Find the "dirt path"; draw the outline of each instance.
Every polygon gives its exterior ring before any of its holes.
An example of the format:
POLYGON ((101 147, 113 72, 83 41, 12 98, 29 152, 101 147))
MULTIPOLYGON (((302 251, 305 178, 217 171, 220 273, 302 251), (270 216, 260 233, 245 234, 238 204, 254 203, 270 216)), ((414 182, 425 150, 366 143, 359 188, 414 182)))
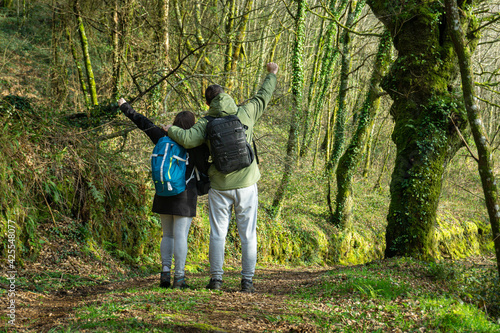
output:
POLYGON ((152 283, 152 278, 132 279, 125 282, 112 283, 66 291, 57 291, 47 294, 36 293, 31 291, 19 290, 16 293, 16 302, 18 306, 18 310, 16 313, 16 322, 19 329, 24 329, 35 332, 45 332, 52 328, 64 324, 71 315, 74 308, 80 306, 94 302, 110 291, 126 289, 139 285, 143 286, 150 279, 152 283))
MULTIPOLYGON (((196 306, 190 319, 199 322, 206 322, 209 327, 217 327, 229 332, 243 331, 248 332, 260 332, 264 330, 272 330, 302 332, 314 332, 315 328, 306 324, 300 325, 292 325, 285 323, 272 323, 267 320, 263 319, 263 311, 274 318, 286 315, 285 301, 297 288, 312 284, 326 269, 303 269, 297 270, 277 270, 271 269, 259 270, 255 273, 258 278, 256 283, 257 293, 248 295, 238 292, 237 288, 225 286, 223 293, 210 293, 209 301, 196 306)), ((112 297, 120 297, 120 292, 133 288, 140 292, 144 292, 157 286, 158 276, 154 275, 144 278, 135 278, 123 282, 111 283, 65 291, 56 291, 47 295, 26 291, 19 291, 17 295, 18 311, 16 315, 16 321, 18 329, 29 332, 47 332, 54 328, 66 326, 70 322, 74 321, 76 309, 86 305, 98 305, 108 301, 112 297), (112 291, 114 296, 109 296, 112 291)), ((165 299, 184 294, 195 294, 196 290, 187 290, 174 293, 164 293, 165 299)), ((208 331, 187 326, 179 326, 177 330, 183 332, 208 331)), ((206 273, 201 273, 196 276, 205 281, 206 273)), ((230 272, 225 275, 236 277, 237 273, 230 272)), ((129 297, 134 293, 123 293, 122 297, 129 297)))
MULTIPOLYGON (((44 276, 32 274, 30 280, 39 292, 18 288, 16 298, 16 332, 67 332, 71 331, 86 332, 166 331, 185 332, 313 332, 329 329, 328 325, 339 325, 333 330, 340 331, 346 328, 354 332, 358 327, 361 331, 380 330, 386 332, 401 332, 400 327, 411 324, 416 330, 425 327, 430 321, 416 297, 408 297, 408 290, 416 290, 420 293, 439 295, 446 287, 444 281, 430 278, 425 268, 420 263, 394 259, 348 267, 343 266, 287 269, 276 266, 257 270, 254 280, 257 292, 253 294, 239 293, 239 269, 233 267, 225 273, 223 292, 206 291, 204 287, 208 281, 208 272, 190 273, 188 283, 194 288, 187 290, 166 290, 158 288, 159 274, 138 278, 130 278, 124 281, 43 293, 41 287, 64 279, 56 274, 48 275, 51 271, 44 267, 44 276), (387 275, 391 275, 390 282, 393 287, 406 286, 388 301, 381 296, 361 298, 361 302, 367 302, 364 307, 360 305, 360 293, 356 293, 350 283, 368 276, 367 280, 387 275), (332 283, 340 287, 338 292, 325 289, 325 284, 332 283), (336 274, 324 274, 333 270, 336 274), (357 270, 356 275, 351 275, 353 270, 357 270), (344 292, 343 287, 352 289, 344 292)), ((490 270, 494 265, 492 259, 478 258, 473 261, 461 261, 461 266, 490 270)), ((7 309, 7 297, 0 297, 0 307, 7 309)), ((0 331, 15 331, 3 322, 0 331)), ((79 278, 88 282, 92 278, 88 274, 79 278)), ((370 283, 367 287, 379 288, 370 283)))

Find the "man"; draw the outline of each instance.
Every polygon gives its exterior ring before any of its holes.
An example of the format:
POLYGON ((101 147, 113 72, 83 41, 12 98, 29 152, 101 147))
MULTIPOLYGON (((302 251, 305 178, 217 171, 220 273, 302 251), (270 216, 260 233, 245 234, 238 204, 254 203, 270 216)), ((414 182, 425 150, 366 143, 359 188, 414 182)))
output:
MULTIPOLYGON (((260 178, 260 174, 255 158, 251 165, 240 170, 225 174, 219 172, 213 164, 208 171, 211 183, 211 188, 208 194, 209 207, 210 233, 209 255, 211 279, 206 289, 220 290, 222 286, 225 241, 232 212, 230 208, 234 207, 237 226, 241 241, 242 253, 242 270, 241 291, 250 293, 254 292, 253 279, 257 257, 257 239, 256 232, 258 199, 257 182, 260 178)), ((252 142, 254 126, 263 113, 271 98, 277 82, 278 65, 272 62, 267 64, 267 71, 269 72, 256 96, 249 100, 243 105, 237 106, 232 98, 224 92, 222 87, 217 85, 209 86, 205 92, 206 103, 209 107, 208 115, 215 118, 230 115, 236 115, 247 128, 246 132, 248 144, 252 142)), ((166 128, 170 137, 187 149, 195 147, 205 142, 208 119, 201 118, 194 126, 187 130, 172 125, 166 128)))

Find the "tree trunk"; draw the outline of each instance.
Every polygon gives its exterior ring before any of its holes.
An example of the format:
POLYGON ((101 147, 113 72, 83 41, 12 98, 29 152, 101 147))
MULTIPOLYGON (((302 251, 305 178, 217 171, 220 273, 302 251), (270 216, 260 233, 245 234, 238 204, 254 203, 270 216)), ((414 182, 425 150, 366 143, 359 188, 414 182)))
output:
POLYGON ((314 136, 313 134, 321 113, 319 109, 312 109, 316 89, 318 85, 318 73, 320 73, 319 67, 320 63, 320 56, 321 46, 323 43, 324 33, 323 35, 324 25, 324 19, 321 24, 320 29, 315 47, 313 64, 309 84, 307 103, 307 107, 304 113, 302 140, 301 148, 299 153, 300 157, 306 156, 314 136))
POLYGON ((2 7, 7 8, 12 8, 13 4, 13 0, 4 0, 2 2, 1 1, 2 7))
POLYGON ((51 95, 56 103, 59 104, 65 98, 66 86, 64 83, 64 67, 61 63, 60 50, 60 37, 61 32, 64 33, 61 22, 61 13, 55 1, 53 0, 52 3, 53 12, 51 26, 51 55, 52 53, 50 71, 50 87, 51 95))
POLYGON ((112 33, 112 44, 113 48, 112 65, 113 70, 112 73, 112 91, 113 99, 117 100, 120 94, 119 92, 120 82, 120 54, 121 54, 119 33, 120 29, 118 10, 119 8, 119 0, 114 0, 114 7, 112 19, 112 24, 113 28, 112 33))
POLYGON ((227 86, 230 84, 230 79, 231 63, 232 62, 234 47, 233 49, 234 41, 234 28, 236 12, 236 0, 229 0, 228 5, 227 19, 226 28, 226 48, 224 56, 225 56, 224 65, 224 70, 226 77, 224 85, 227 86))
POLYGON ((270 50, 268 58, 268 62, 273 62, 274 60, 275 54, 277 47, 278 44, 281 37, 281 32, 275 36, 273 45, 270 50))
MULTIPOLYGON (((260 40, 259 57, 259 61, 257 67, 257 73, 259 74, 263 71, 265 64, 266 56, 265 49, 266 51, 267 41, 266 35, 267 29, 261 29, 260 40)), ((260 75, 255 75, 255 79, 253 84, 252 93, 247 96, 251 96, 255 95, 258 90, 261 77, 260 75)), ((273 16, 274 15, 268 15, 267 19, 264 22, 264 26, 268 26, 270 21, 273 16)))
POLYGON ((94 106, 98 105, 98 101, 97 97, 96 86, 90 57, 89 48, 88 42, 80 12, 79 2, 76 0, 74 5, 75 15, 77 19, 78 23, 79 34, 83 53, 87 77, 87 81, 89 86, 91 99, 92 103, 94 106))
POLYGON ((369 130, 373 124, 373 120, 377 113, 380 103, 381 92, 380 83, 390 64, 391 50, 392 45, 389 32, 386 32, 380 42, 377 54, 373 72, 370 82, 369 90, 359 115, 358 126, 346 151, 340 159, 336 172, 337 184, 336 209, 333 218, 334 225, 343 230, 348 229, 352 226, 352 207, 354 202, 352 188, 353 179, 362 157, 362 151, 369 135, 369 130))
POLYGON ((77 50, 73 42, 71 34, 71 32, 68 27, 66 30, 67 34, 68 42, 77 70, 79 80, 86 107, 89 108, 91 105, 90 99, 88 93, 85 81, 85 78, 82 67, 80 63, 78 55, 77 50))
POLYGON ((372 150, 373 137, 374 121, 372 126, 369 130, 368 139, 364 148, 364 153, 363 172, 362 174, 363 178, 367 178, 370 169, 372 164, 372 158, 371 154, 372 150))
MULTIPOLYGON (((350 34, 348 29, 344 29, 341 38, 341 43, 342 47, 341 58, 340 85, 337 100, 337 109, 336 116, 334 120, 335 125, 333 145, 331 155, 327 163, 326 172, 327 170, 328 184, 327 201, 329 206, 332 222, 334 222, 333 216, 335 211, 332 197, 332 193, 334 173, 341 155, 344 148, 345 134, 345 124, 347 112, 347 108, 346 101, 350 70, 351 68, 351 57, 350 53, 351 45, 350 34)), ((352 1, 349 6, 349 13, 346 22, 346 27, 351 28, 354 24, 361 11, 364 6, 364 1, 352 1)))
POLYGON ((236 75, 237 69, 237 65, 240 58, 241 53, 246 34, 247 26, 252 8, 253 4, 253 0, 247 0, 244 10, 243 16, 240 23, 239 22, 240 28, 237 35, 235 42, 234 49, 232 53, 232 56, 230 68, 230 72, 228 84, 228 87, 230 90, 234 83, 234 78, 236 75))
POLYGON ((297 158, 296 150, 297 150, 298 129, 299 129, 298 119, 301 119, 303 95, 302 94, 304 82, 303 71, 303 51, 305 35, 305 16, 307 4, 305 0, 298 0, 297 6, 297 13, 295 19, 296 30, 295 33, 295 40, 292 51, 292 96, 293 100, 291 113, 292 113, 290 124, 289 135, 286 152, 284 169, 281 181, 272 204, 272 216, 277 217, 279 216, 285 194, 289 185, 292 172, 296 164, 297 158))
MULTIPOLYGON (((180 6, 178 0, 173 0, 173 5, 178 26, 179 30, 179 37, 185 44, 187 48, 190 52, 195 52, 195 48, 192 45, 190 41, 188 36, 184 33, 184 30, 182 18, 185 16, 181 12, 180 6)), ((194 94, 193 90, 188 80, 185 79, 176 73, 175 72, 175 77, 181 80, 183 84, 182 86, 186 91, 187 94, 191 96, 193 100, 199 102, 199 107, 202 108, 204 104, 197 94, 194 94)), ((167 102, 165 98, 163 102, 164 110, 167 110, 166 104, 167 102)), ((204 55, 199 55, 202 56, 204 55)))
MULTIPOLYGON (((328 23, 324 40, 325 40, 325 45, 321 62, 321 69, 318 80, 319 90, 315 99, 316 101, 314 108, 314 112, 318 115, 322 112, 324 104, 327 99, 329 89, 332 85, 333 68, 339 54, 339 50, 335 44, 336 43, 337 25, 333 20, 328 23)), ((343 12, 348 3, 348 0, 342 0, 338 8, 335 8, 336 0, 331 0, 329 8, 335 19, 338 19, 343 12)), ((326 161, 328 161, 330 157, 330 152, 331 126, 328 124, 324 145, 326 148, 326 161)), ((328 116, 329 124, 333 124, 335 117, 335 108, 328 116)))
POLYGON ((409 4, 403 0, 389 4, 384 0, 369 0, 369 4, 374 12, 390 31, 398 56, 382 84, 393 100, 391 111, 395 124, 392 138, 397 148, 396 158, 390 187, 391 197, 386 234, 385 257, 404 256, 412 256, 424 259, 431 258, 433 251, 432 237, 436 219, 436 212, 441 191, 443 173, 449 161, 463 144, 453 124, 463 130, 467 124, 463 110, 457 109, 452 92, 452 85, 458 73, 455 56, 444 17, 444 9, 439 1, 421 2, 409 4))
MULTIPOLYGON (((159 6, 160 16, 161 34, 162 38, 161 43, 161 55, 163 70, 163 75, 166 75, 171 69, 171 65, 169 57, 170 55, 170 40, 169 31, 170 27, 169 22, 169 0, 160 0, 159 6)), ((164 80, 161 86, 162 96, 166 96, 168 88, 168 84, 167 80, 164 80)))
MULTIPOLYGON (((196 38, 198 42, 199 45, 202 45, 206 43, 204 38, 203 37, 202 31, 201 16, 202 18, 201 9, 201 4, 200 2, 196 2, 195 6, 195 10, 196 32, 196 38)), ((201 67, 203 72, 206 73, 207 69, 211 67, 211 63, 207 56, 205 54, 205 50, 207 49, 204 49, 202 54, 200 57, 199 61, 197 61, 197 63, 201 61, 202 63, 201 67)))
POLYGON ((456 0, 445 0, 447 19, 450 33, 459 62, 462 82, 462 90, 465 103, 468 119, 477 149, 478 155, 478 167, 492 230, 497 262, 497 268, 500 276, 500 215, 498 201, 498 190, 496 184, 496 179, 493 170, 491 151, 486 135, 486 131, 480 118, 478 105, 474 96, 474 76, 471 66, 471 59, 469 47, 476 45, 467 43, 462 27, 463 22, 467 25, 470 18, 466 17, 460 17, 456 0))
POLYGON ((386 152, 382 166, 380 169, 380 171, 377 180, 374 185, 373 190, 380 190, 381 188, 381 181, 385 171, 388 160, 390 155, 391 147, 390 142, 387 142, 387 147, 386 152))

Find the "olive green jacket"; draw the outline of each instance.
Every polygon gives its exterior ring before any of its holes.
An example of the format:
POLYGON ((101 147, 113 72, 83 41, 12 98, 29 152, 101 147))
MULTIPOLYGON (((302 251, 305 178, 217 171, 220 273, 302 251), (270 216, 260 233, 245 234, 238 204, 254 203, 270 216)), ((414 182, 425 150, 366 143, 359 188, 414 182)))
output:
MULTIPOLYGON (((263 113, 271 98, 275 88, 277 80, 275 74, 270 73, 267 76, 257 94, 251 99, 241 106, 237 106, 234 101, 228 94, 224 93, 219 94, 212 100, 208 111, 208 115, 214 117, 219 117, 227 115, 237 115, 242 123, 248 127, 246 132, 248 143, 252 142, 254 126, 263 113)), ((211 182, 211 187, 217 190, 229 190, 247 187, 256 183, 260 177, 260 173, 255 158, 251 165, 243 169, 227 174, 220 173, 213 164, 207 172, 211 182)), ((205 118, 201 118, 194 126, 186 130, 176 126, 172 126, 168 132, 169 137, 187 149, 197 147, 206 141, 206 126, 208 122, 205 118)))

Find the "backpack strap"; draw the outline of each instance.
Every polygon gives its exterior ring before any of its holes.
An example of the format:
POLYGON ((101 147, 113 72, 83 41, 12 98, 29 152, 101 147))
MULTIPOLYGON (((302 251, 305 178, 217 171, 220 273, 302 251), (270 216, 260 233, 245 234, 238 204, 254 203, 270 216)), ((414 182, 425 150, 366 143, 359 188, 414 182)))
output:
POLYGON ((186 181, 186 185, 193 179, 195 178, 195 172, 196 168, 193 168, 192 172, 190 176, 186 181))
MULTIPOLYGON (((208 116, 202 117, 207 120, 207 124, 216 118, 213 117, 211 116, 206 115, 208 116)), ((205 139, 209 138, 208 137, 208 132, 206 132, 205 135, 205 139)))
POLYGON ((256 163, 259 164, 259 160, 256 146, 255 141, 252 137, 253 148, 254 150, 255 160, 256 158, 256 163))
POLYGON ((199 181, 200 181, 201 177, 200 179, 200 175, 199 172, 196 166, 194 166, 193 171, 195 172, 196 176, 196 180, 199 181))

